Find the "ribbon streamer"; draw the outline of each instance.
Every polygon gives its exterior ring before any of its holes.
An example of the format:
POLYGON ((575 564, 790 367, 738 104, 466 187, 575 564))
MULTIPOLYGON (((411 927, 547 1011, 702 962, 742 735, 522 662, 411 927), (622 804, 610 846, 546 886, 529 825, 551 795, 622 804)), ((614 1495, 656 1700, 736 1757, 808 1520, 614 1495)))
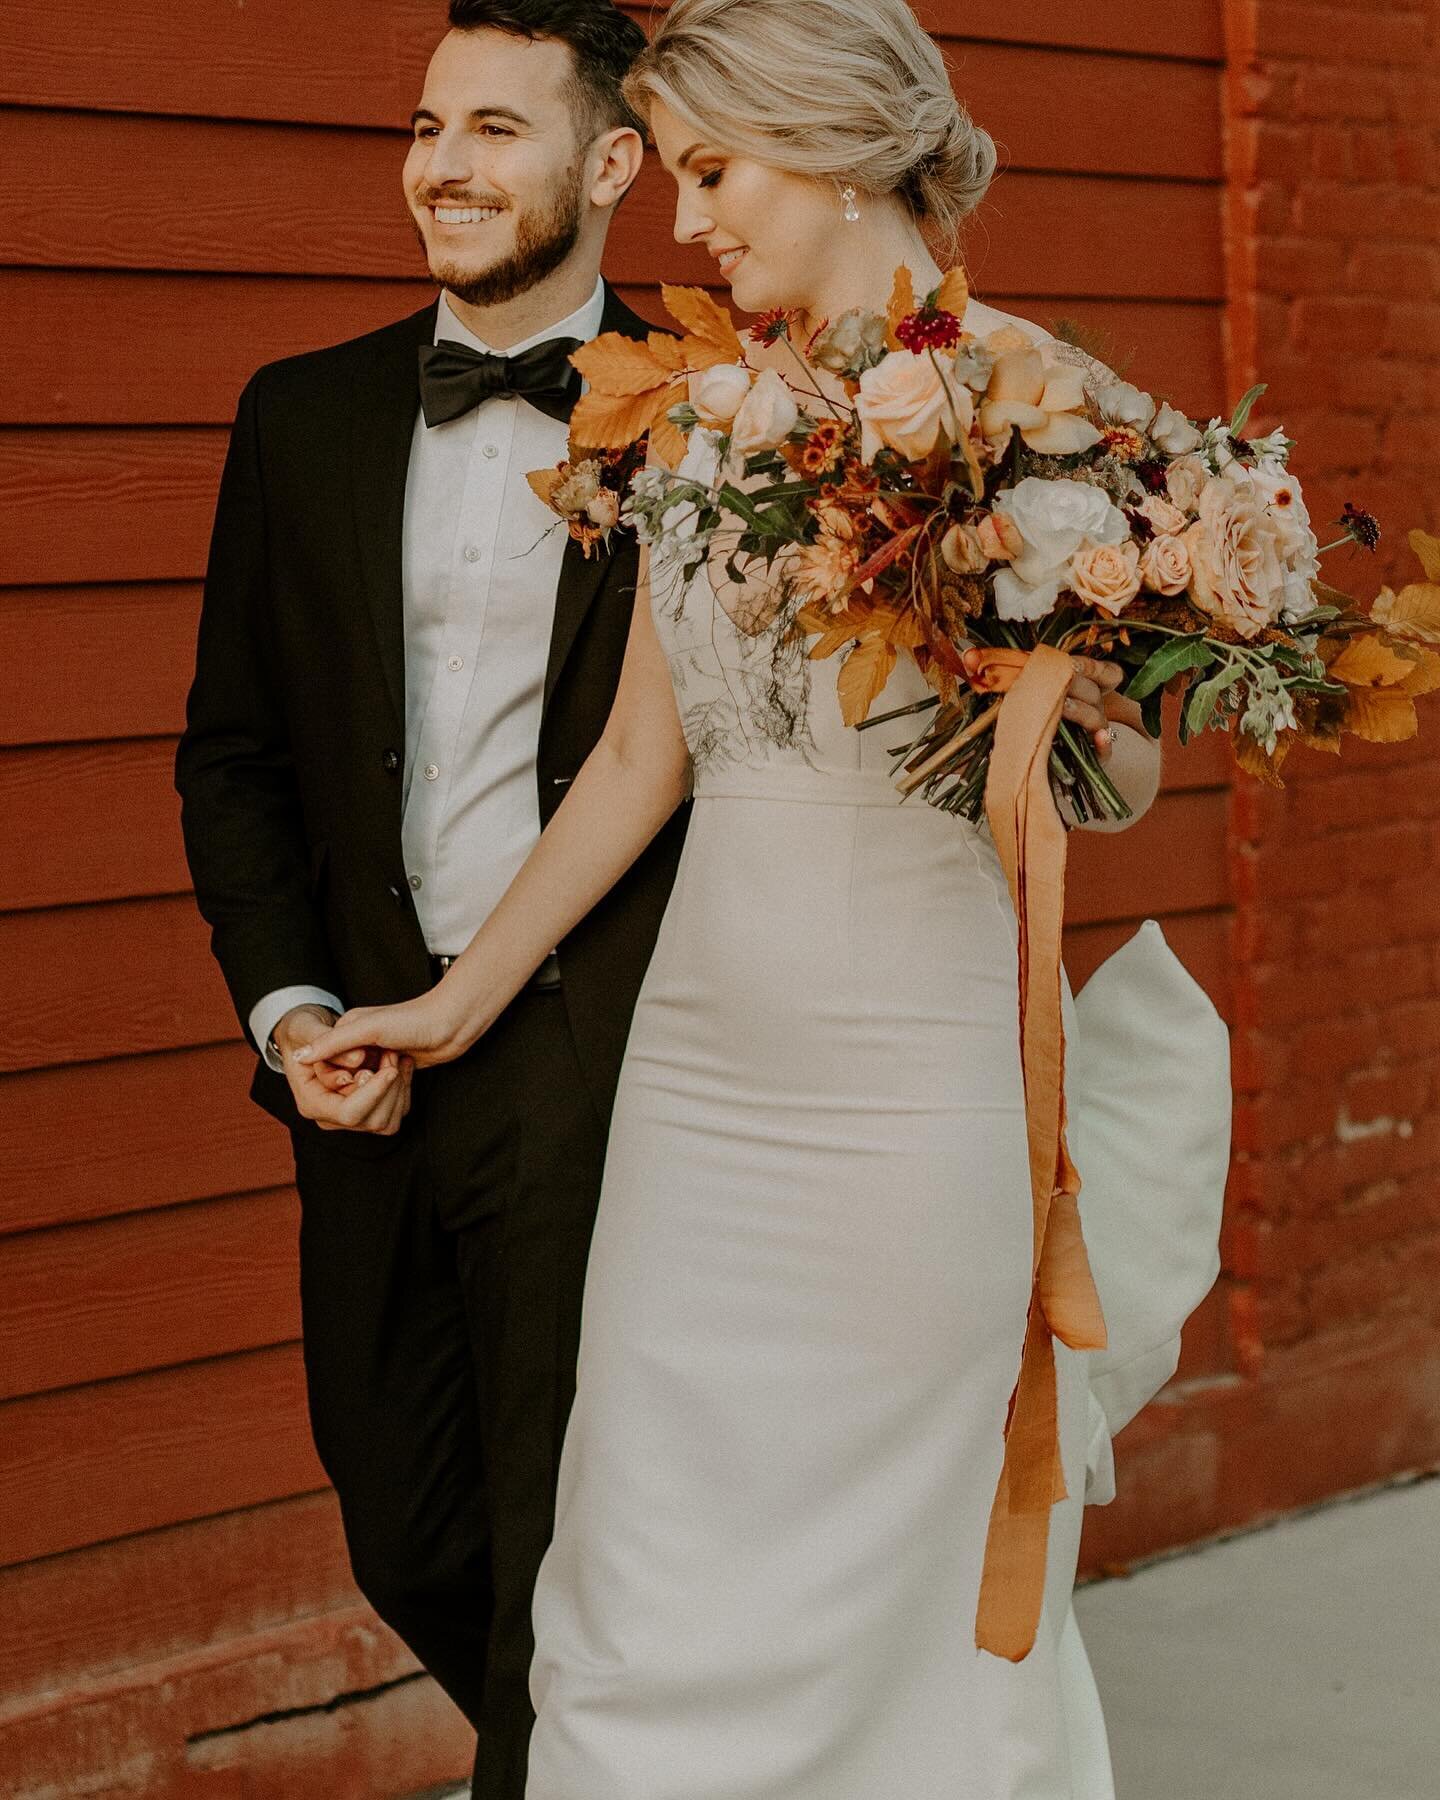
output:
POLYGON ((1005 695, 996 723, 985 797, 987 819, 1009 885, 1019 927, 1019 1018, 1033 1212, 1032 1290, 1020 1368, 1005 1429, 1005 1456, 990 1516, 976 1623, 976 1646, 1011 1661, 1022 1661, 1033 1646, 1041 1616, 1051 1506, 1066 1494, 1059 1444, 1054 1338, 1076 1351, 1105 1348, 1105 1326, 1082 1235, 1078 1206, 1080 1183, 1065 1142, 1064 1054, 1060 963, 1067 833, 1056 809, 1049 779, 1049 756, 1074 668, 1069 657, 1045 644, 1028 652, 994 647, 967 652, 966 671, 973 686, 1005 695))

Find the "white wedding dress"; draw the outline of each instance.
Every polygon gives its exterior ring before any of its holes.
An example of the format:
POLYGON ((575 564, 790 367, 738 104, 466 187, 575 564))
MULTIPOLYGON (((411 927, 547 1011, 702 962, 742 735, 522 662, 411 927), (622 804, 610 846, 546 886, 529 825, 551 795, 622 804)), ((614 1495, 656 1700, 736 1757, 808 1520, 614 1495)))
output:
MULTIPOLYGON (((577 1398, 564 1447, 554 1542, 537 1583, 529 1800, 1106 1800, 1112 1789, 1092 1688, 1061 1676, 1079 1501, 1053 1536, 1050 1596, 1034 1651, 1014 1666, 974 1648, 981 1563, 1030 1297, 1032 1216, 1018 1036, 1016 924, 1003 873, 988 833, 895 793, 889 752, 915 721, 858 733, 841 725, 832 664, 807 665, 760 620, 739 628, 702 570, 682 595, 657 563, 652 604, 695 766, 693 816, 676 885, 636 1013, 619 1088, 585 1294, 577 1398)), ((1058 1346, 1062 1454, 1071 1495, 1082 1494, 1094 1420, 1084 1360, 1058 1346)), ((923 682, 903 660, 875 712, 922 698, 923 682)), ((687 460, 700 473, 714 452, 700 431, 687 460)))

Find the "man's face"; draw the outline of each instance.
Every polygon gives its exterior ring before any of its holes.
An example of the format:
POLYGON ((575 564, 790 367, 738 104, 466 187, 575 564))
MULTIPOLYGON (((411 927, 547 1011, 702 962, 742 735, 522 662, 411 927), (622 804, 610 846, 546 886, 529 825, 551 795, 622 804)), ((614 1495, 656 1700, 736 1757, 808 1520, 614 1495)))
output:
POLYGON ((551 39, 526 40, 489 29, 471 32, 451 31, 437 48, 428 70, 403 175, 407 201, 434 280, 466 302, 480 306, 502 304, 529 289, 564 262, 579 238, 588 185, 588 146, 579 139, 586 126, 573 116, 572 53, 567 45, 551 39))

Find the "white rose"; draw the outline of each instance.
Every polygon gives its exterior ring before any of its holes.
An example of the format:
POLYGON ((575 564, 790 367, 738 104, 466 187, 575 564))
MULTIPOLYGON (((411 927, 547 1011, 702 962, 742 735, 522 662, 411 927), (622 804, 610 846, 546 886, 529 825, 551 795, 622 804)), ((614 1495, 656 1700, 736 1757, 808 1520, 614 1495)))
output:
POLYGON ((1108 422, 1131 426, 1141 431, 1145 431, 1156 415, 1156 403, 1152 397, 1127 382, 1117 381, 1099 391, 1095 398, 1102 414, 1108 422))
POLYGON ((734 419, 751 389, 751 372, 743 366, 734 364, 720 364, 691 374, 688 379, 688 398, 701 423, 712 428, 724 428, 734 419))
POLYGON ((765 369, 759 376, 735 415, 731 430, 731 447, 739 455, 748 456, 777 447, 786 440, 798 421, 799 411, 794 396, 778 373, 772 369, 765 369))
POLYGON ((1001 568, 994 577, 994 591, 998 616, 1007 621, 1036 621, 1052 611, 1058 600, 1061 578, 1059 570, 1040 583, 1028 583, 1015 574, 1013 568, 1001 568))
POLYGON ((1169 455, 1179 457, 1198 449, 1202 441, 1202 435, 1184 416, 1167 403, 1162 402, 1149 428, 1149 434, 1154 442, 1169 455))
POLYGON ((1012 564, 1021 581, 1042 582, 1066 564, 1083 543, 1118 545, 1130 536, 1125 518, 1103 490, 1091 484, 1064 479, 1050 481, 1031 476, 998 494, 992 509, 1013 523, 1024 541, 1024 549, 1012 564))
POLYGON ((968 432, 973 416, 973 400, 963 384, 943 380, 937 364, 945 364, 946 358, 902 350, 889 353, 880 363, 860 375, 856 408, 862 424, 862 456, 869 463, 882 447, 888 447, 907 461, 920 461, 935 449, 943 429, 948 432, 952 424, 961 436, 968 432))

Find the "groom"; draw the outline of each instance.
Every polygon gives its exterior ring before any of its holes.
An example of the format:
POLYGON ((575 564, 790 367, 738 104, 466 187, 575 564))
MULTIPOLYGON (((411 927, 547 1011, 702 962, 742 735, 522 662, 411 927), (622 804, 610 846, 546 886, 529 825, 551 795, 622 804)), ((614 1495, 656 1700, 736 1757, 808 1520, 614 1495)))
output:
POLYGON ((581 1290, 614 1087, 632 1008, 674 872, 678 824, 556 952, 466 1058, 418 1076, 397 1064, 301 1069, 293 1059, 345 1005, 402 1000, 434 983, 498 900, 602 730, 619 675, 636 583, 636 549, 620 535, 587 561, 525 484, 526 472, 561 460, 578 383, 567 352, 601 332, 649 330, 598 277, 610 217, 639 171, 643 140, 618 85, 644 37, 608 0, 455 0, 417 111, 404 178, 408 206, 442 297, 416 315, 361 339, 262 369, 242 394, 220 494, 177 783, 196 894, 240 1018, 260 1054, 252 1096, 291 1129, 301 1203, 301 1290, 309 1403, 317 1448, 337 1491, 356 1582, 476 1726, 475 1797, 521 1800, 529 1730, 530 1592, 550 1531, 558 1459, 574 1383, 581 1290))

